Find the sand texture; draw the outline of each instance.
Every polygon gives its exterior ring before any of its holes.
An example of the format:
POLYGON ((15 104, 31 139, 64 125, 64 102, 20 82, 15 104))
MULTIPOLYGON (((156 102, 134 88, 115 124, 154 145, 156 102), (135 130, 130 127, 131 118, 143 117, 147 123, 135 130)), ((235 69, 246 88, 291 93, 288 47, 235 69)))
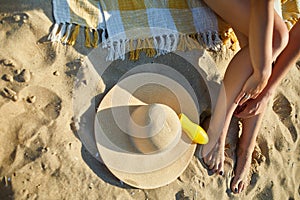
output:
MULTIPOLYGON (((73 88, 77 72, 85 56, 89 54, 91 50, 84 47, 83 31, 81 31, 78 42, 74 47, 45 42, 53 21, 51 0, 41 1, 36 0, 20 1, 0 0, 0 137, 0 199, 60 200, 65 199, 144 199, 153 200, 160 199, 164 200, 175 199, 257 199, 261 200, 278 199, 300 199, 300 100, 300 65, 295 65, 281 83, 269 104, 260 131, 257 142, 257 147, 253 157, 250 185, 246 191, 238 195, 234 195, 230 190, 230 182, 233 175, 232 170, 236 161, 235 154, 236 144, 239 131, 239 123, 237 119, 233 119, 230 127, 226 151, 227 155, 225 169, 225 176, 209 175, 197 158, 197 152, 183 174, 177 179, 168 185, 155 189, 147 190, 132 188, 113 176, 109 170, 89 153, 76 133, 76 126, 73 119, 74 112, 73 105, 73 88)), ((111 70, 103 81, 105 85, 100 85, 99 91, 106 92, 116 83, 121 75, 132 66, 148 62, 171 64, 177 58, 173 53, 153 59, 142 56, 140 60, 135 62, 127 61, 116 61, 111 64, 111 70)), ((228 59, 219 55, 215 56, 220 74, 224 72, 228 59)), ((199 86, 199 81, 188 69, 183 72, 195 87, 199 86)), ((95 102, 100 103, 102 92, 95 102)), ((204 105, 203 110, 208 109, 204 105)))

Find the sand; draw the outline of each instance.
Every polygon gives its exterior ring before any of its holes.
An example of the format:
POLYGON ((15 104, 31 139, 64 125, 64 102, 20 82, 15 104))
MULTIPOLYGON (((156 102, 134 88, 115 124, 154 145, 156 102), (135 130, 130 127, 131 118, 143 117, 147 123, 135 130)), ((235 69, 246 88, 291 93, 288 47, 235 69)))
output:
MULTIPOLYGON (((45 42, 53 21, 51 1, 6 1, 0 0, 0 91, 0 199, 177 199, 300 199, 300 156, 299 133, 300 129, 299 114, 300 105, 299 66, 294 66, 279 86, 270 102, 262 124, 257 142, 257 150, 254 155, 251 183, 247 190, 241 194, 235 195, 230 192, 229 186, 235 161, 235 144, 239 130, 238 120, 233 118, 228 139, 229 143, 227 152, 230 159, 226 159, 226 172, 224 177, 208 174, 195 155, 185 171, 180 177, 168 185, 156 189, 146 190, 133 188, 114 177, 109 170, 89 153, 74 130, 72 98, 75 76, 81 64, 81 60, 92 50, 83 47, 83 36, 79 36, 78 43, 73 47, 45 42)), ((120 66, 131 66, 135 64, 127 60, 114 62, 116 67, 110 75, 103 92, 113 86, 125 69, 120 66)), ((218 55, 215 58, 219 70, 222 75, 229 59, 218 55)), ((157 63, 161 59, 168 63, 172 63, 174 55, 168 55, 152 60, 157 63)), ((139 63, 148 62, 148 58, 142 57, 139 63)), ((196 86, 198 80, 193 80, 196 86)))

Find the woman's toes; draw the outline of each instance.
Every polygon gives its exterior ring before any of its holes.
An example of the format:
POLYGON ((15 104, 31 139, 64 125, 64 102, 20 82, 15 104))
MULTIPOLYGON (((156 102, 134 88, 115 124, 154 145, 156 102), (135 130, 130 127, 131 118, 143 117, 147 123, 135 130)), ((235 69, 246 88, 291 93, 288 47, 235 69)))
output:
POLYGON ((211 170, 213 174, 217 173, 217 169, 215 167, 211 170))
POLYGON ((234 177, 233 182, 232 180, 232 185, 231 190, 235 193, 239 193, 240 191, 240 187, 239 187, 241 184, 241 180, 237 179, 237 177, 234 177))
POLYGON ((204 164, 209 168, 210 168, 210 164, 211 164, 210 160, 204 157, 203 160, 204 164))
POLYGON ((214 170, 215 165, 212 161, 209 166, 209 170, 215 171, 214 170))
POLYGON ((223 163, 219 163, 218 165, 217 163, 213 169, 213 173, 219 174, 219 175, 223 176, 224 172, 223 167, 223 163))
POLYGON ((214 174, 213 170, 215 166, 214 162, 212 160, 206 159, 208 160, 204 159, 203 158, 204 163, 209 171, 211 172, 209 173, 213 172, 214 174))
POLYGON ((234 193, 238 193, 238 188, 236 186, 234 189, 234 193))
POLYGON ((233 193, 237 193, 235 194, 239 193, 239 187, 237 186, 235 186, 233 190, 232 189, 233 193))
POLYGON ((239 185, 241 185, 239 191, 240 194, 244 189, 245 187, 245 184, 243 182, 239 185))
POLYGON ((244 183, 242 180, 238 185, 237 189, 238 193, 241 193, 243 191, 244 187, 244 183))
POLYGON ((234 182, 232 182, 232 186, 231 188, 234 193, 241 193, 244 189, 246 186, 245 187, 245 182, 242 180, 237 180, 237 182, 232 181, 234 182))
POLYGON ((222 176, 224 175, 224 167, 223 166, 224 162, 220 162, 218 166, 217 173, 222 176))

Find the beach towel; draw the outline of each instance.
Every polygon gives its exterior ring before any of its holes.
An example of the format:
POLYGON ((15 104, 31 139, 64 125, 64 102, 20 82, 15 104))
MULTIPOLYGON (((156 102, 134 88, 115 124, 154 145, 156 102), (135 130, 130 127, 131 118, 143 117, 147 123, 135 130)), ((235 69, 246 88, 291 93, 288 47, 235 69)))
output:
MULTIPOLYGON (((54 18, 55 22, 49 35, 48 39, 54 42, 62 42, 63 44, 74 45, 81 29, 85 32, 85 46, 96 48, 99 44, 108 50, 107 60, 125 59, 125 55, 128 51, 130 60, 137 60, 141 52, 145 52, 148 57, 157 56, 178 50, 183 51, 200 48, 204 48, 211 50, 218 51, 224 43, 230 43, 229 48, 235 51, 238 47, 238 41, 232 28, 215 14, 202 0, 98 0, 52 0, 54 18)), ((279 7, 279 11, 287 23, 288 27, 291 27, 299 17, 299 2, 292 0, 283 0, 279 7)))
POLYGON ((92 0, 52 0, 55 23, 49 36, 48 39, 54 42, 59 41, 65 44, 74 45, 82 26, 84 28, 85 36, 85 45, 88 47, 95 47, 99 44, 108 49, 107 60, 125 59, 125 52, 130 52, 130 58, 134 60, 138 59, 139 54, 142 50, 149 56, 155 56, 178 50, 187 50, 204 47, 209 49, 218 50, 222 42, 219 36, 218 18, 202 1, 196 0, 187 0, 185 1, 171 0, 102 0, 98 1, 92 0))

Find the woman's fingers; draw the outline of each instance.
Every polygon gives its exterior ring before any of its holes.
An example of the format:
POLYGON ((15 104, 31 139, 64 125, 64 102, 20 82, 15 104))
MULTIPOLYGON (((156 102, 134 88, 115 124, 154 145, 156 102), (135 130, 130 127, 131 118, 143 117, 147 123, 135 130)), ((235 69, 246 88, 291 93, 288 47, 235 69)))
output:
MULTIPOLYGON (((235 103, 241 106, 243 104, 250 99, 253 98, 253 93, 252 91, 254 90, 245 89, 243 88, 241 92, 239 94, 235 100, 235 103)), ((256 96, 260 95, 258 94, 260 93, 256 94, 254 95, 256 96)))
POLYGON ((258 97, 257 99, 252 99, 241 106, 239 106, 237 107, 235 112, 234 115, 239 118, 247 118, 252 117, 262 112, 265 108, 267 104, 268 100, 269 99, 266 99, 258 97))
POLYGON ((239 102, 239 105, 242 105, 251 98, 252 98, 252 95, 249 93, 244 92, 244 97, 243 95, 239 102))
POLYGON ((258 97, 258 96, 266 86, 268 80, 266 79, 261 79, 254 75, 251 75, 244 84, 244 85, 241 91, 237 96, 235 100, 235 103, 239 105, 241 105, 243 104, 250 99, 254 99, 258 97))
POLYGON ((235 103, 238 104, 239 104, 242 99, 245 95, 245 92, 242 90, 239 94, 235 100, 235 103))
POLYGON ((253 92, 252 97, 252 99, 256 99, 257 97, 261 92, 261 90, 257 90, 257 89, 253 92))
POLYGON ((254 116, 254 114, 255 113, 252 113, 257 111, 252 109, 254 108, 252 107, 250 102, 248 103, 247 101, 247 103, 237 107, 235 111, 234 115, 239 118, 248 118, 254 116))
POLYGON ((246 110, 244 110, 240 112, 235 114, 236 117, 244 119, 247 118, 248 118, 252 117, 256 114, 250 111, 249 113, 249 111, 245 109, 246 110))

